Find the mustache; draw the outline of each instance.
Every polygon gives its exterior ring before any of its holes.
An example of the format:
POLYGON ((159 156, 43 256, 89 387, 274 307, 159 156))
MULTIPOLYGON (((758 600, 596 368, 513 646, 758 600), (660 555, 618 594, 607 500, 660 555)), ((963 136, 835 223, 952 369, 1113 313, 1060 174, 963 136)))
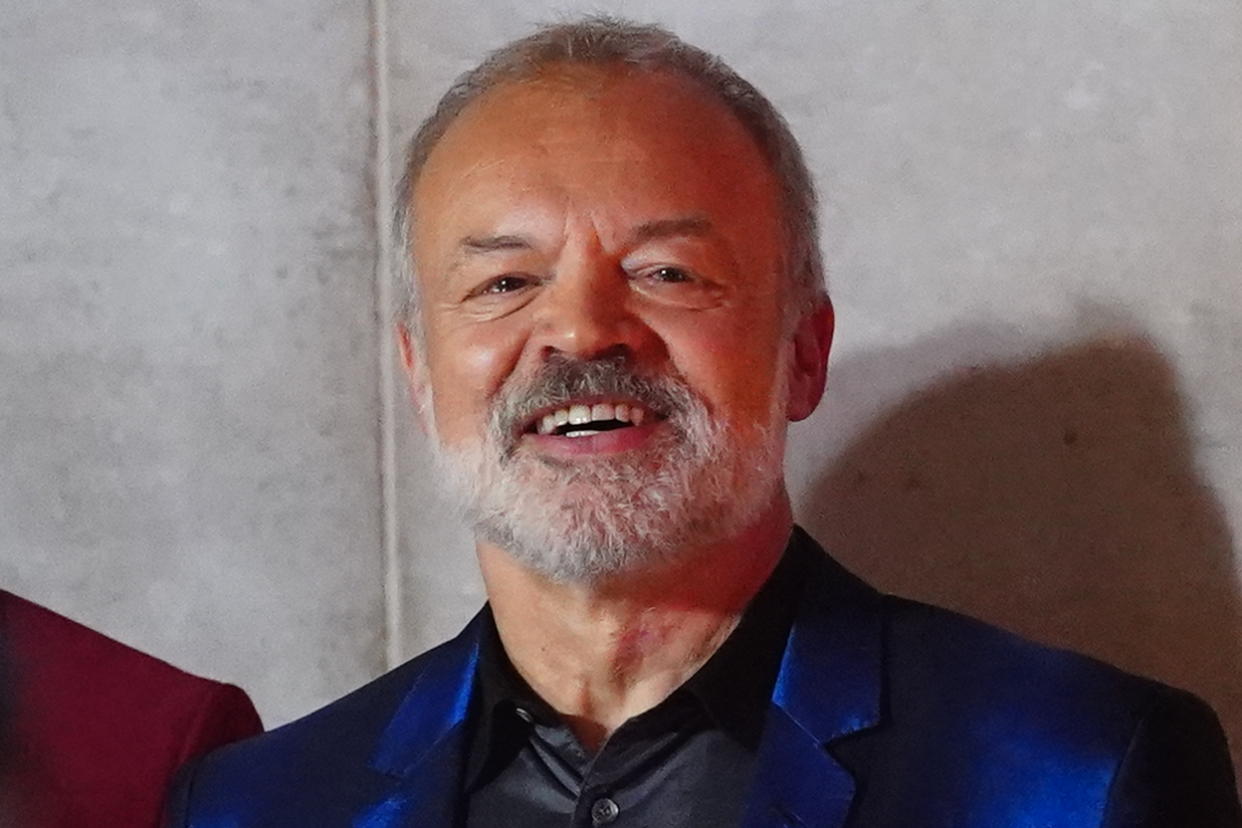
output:
POLYGON ((676 372, 662 375, 642 374, 634 370, 628 357, 619 355, 588 360, 582 360, 562 355, 552 355, 534 376, 502 387, 493 401, 490 428, 507 455, 516 446, 521 431, 536 413, 546 409, 562 407, 573 400, 591 396, 615 397, 633 399, 658 416, 673 422, 694 407, 698 401, 688 383, 676 372))

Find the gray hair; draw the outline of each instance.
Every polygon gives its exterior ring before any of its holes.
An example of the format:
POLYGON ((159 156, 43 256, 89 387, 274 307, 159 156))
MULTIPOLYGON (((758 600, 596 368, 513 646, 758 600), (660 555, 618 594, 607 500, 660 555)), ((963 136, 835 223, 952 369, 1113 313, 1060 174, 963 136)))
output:
POLYGON ((719 58, 687 43, 662 27, 634 23, 610 16, 592 16, 573 21, 543 26, 530 35, 510 43, 491 53, 482 63, 459 77, 439 101, 433 113, 423 122, 410 141, 395 204, 394 226, 399 320, 422 332, 417 317, 417 288, 410 244, 411 202, 416 182, 432 150, 464 109, 487 92, 501 85, 530 79, 552 64, 603 64, 618 63, 650 71, 670 72, 691 79, 722 102, 745 127, 757 144, 779 182, 785 243, 784 267, 789 286, 785 316, 793 321, 813 308, 825 295, 823 264, 818 241, 817 202, 814 185, 800 147, 782 116, 753 85, 741 77, 719 58))

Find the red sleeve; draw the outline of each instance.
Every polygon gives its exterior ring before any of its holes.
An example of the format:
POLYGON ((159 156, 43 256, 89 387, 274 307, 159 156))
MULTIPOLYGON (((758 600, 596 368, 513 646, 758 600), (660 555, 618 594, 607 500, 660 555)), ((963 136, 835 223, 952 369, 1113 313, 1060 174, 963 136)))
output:
POLYGON ((15 824, 27 828, 153 828, 158 825, 163 802, 175 772, 186 761, 221 744, 258 732, 261 728, 253 706, 241 689, 192 675, 28 601, 0 592, 0 668, 3 723, 0 739, 7 760, 0 790, 0 824, 15 824))

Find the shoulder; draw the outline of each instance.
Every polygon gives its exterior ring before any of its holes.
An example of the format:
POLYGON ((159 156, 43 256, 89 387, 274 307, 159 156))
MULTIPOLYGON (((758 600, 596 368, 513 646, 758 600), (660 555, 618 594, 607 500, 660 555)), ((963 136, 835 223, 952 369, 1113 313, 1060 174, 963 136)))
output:
POLYGON ((235 771, 243 771, 247 774, 276 772, 280 770, 302 773, 317 764, 346 764, 357 758, 363 759, 406 695, 416 683, 427 658, 425 654, 383 675, 329 704, 299 719, 249 739, 228 746, 209 755, 199 770, 200 776, 209 773, 226 775, 235 771))
POLYGON ((1086 824, 1141 826, 1175 825, 1236 826, 1240 820, 1232 769, 1222 730, 1212 710, 1194 695, 1067 650, 1042 645, 974 619, 906 599, 884 596, 886 692, 890 731, 886 753, 925 760, 942 786, 968 786, 977 802, 992 793, 1007 803, 1024 802, 1036 810, 1054 802, 1067 813, 1077 808, 1086 824))
POLYGON ((422 693, 420 681, 433 673, 443 673, 446 664, 456 666, 466 660, 465 634, 421 655, 309 715, 255 737, 225 746, 182 770, 168 806, 167 824, 205 826, 232 824, 241 816, 252 822, 270 818, 283 825, 297 813, 332 822, 331 817, 349 818, 358 802, 369 800, 382 785, 385 776, 374 767, 377 753, 392 722, 430 693, 422 693))
MULTIPOLYGON (((1133 675, 1096 659, 1064 649, 1038 643, 977 619, 917 601, 879 592, 843 568, 804 533, 799 533, 802 553, 817 562, 806 571, 807 592, 803 593, 801 617, 812 615, 829 620, 834 628, 848 627, 848 645, 874 651, 883 706, 911 723, 921 715, 982 721, 1019 731, 1026 728, 1043 734, 1044 741, 1056 742, 1055 736, 1063 736, 1066 742, 1120 743, 1122 749, 1145 714, 1165 707, 1202 706, 1194 697, 1153 680, 1133 675)), ((809 626, 825 637, 831 635, 827 623, 809 626)))
POLYGON ((0 592, 0 633, 6 713, 12 718, 12 737, 22 745, 22 763, 14 770, 21 796, 31 808, 63 814, 65 823, 88 819, 106 819, 118 824, 152 824, 173 772, 183 762, 227 742, 253 734, 262 727, 247 695, 237 687, 195 676, 30 601, 7 592, 0 592))
POLYGON ((1024 814, 1025 824, 1127 826, 1242 826, 1229 756, 1220 725, 1209 707, 1193 695, 1074 652, 1033 642, 987 623, 923 603, 880 593, 839 566, 803 534, 801 547, 819 564, 808 571, 799 611, 803 631, 814 638, 801 644, 798 674, 808 709, 842 690, 843 674, 849 677, 849 693, 874 699, 867 725, 833 747, 867 792, 860 813, 865 824, 954 824, 965 808, 979 815, 988 826, 1015 824, 1000 815, 1024 814))
POLYGON ((883 595, 885 661, 889 679, 889 692, 900 700, 912 693, 935 698, 952 708, 989 709, 1008 712, 1019 720, 1050 723, 1084 717, 1127 731, 1148 708, 1169 696, 1187 696, 1157 682, 1133 675, 1100 661, 1068 650, 1040 644, 974 618, 907 599, 883 595))
POLYGON ((248 698, 239 688, 192 674, 19 596, 0 590, 0 627, 3 639, 3 669, 14 694, 14 703, 24 717, 41 715, 97 717, 102 709, 114 711, 107 717, 118 724, 124 720, 124 710, 134 710, 133 721, 123 733, 119 725, 115 737, 131 745, 143 733, 151 731, 191 738, 197 733, 210 740, 215 729, 222 728, 239 737, 258 729, 258 719, 248 698))
POLYGON ((0 591, 0 623, 3 627, 5 656, 16 672, 62 676, 91 674, 93 678, 106 681, 115 675, 115 685, 128 687, 138 693, 147 685, 143 682, 134 683, 134 678, 146 679, 169 686, 174 692, 179 688, 200 688, 210 683, 36 603, 8 592, 0 591))

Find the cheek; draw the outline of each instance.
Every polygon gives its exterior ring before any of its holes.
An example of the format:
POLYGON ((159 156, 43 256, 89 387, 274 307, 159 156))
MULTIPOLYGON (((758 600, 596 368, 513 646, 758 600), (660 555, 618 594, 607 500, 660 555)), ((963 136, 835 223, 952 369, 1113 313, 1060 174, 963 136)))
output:
POLYGON ((711 408, 732 418, 751 420, 767 419, 780 357, 779 331, 763 324, 755 325, 711 324, 702 319, 698 324, 686 327, 669 348, 674 363, 690 384, 704 397, 711 408))
POLYGON ((435 414, 443 436, 448 437, 482 433, 486 424, 490 400, 511 374, 521 352, 521 338, 496 326, 472 326, 440 335, 435 347, 429 349, 429 373, 434 395, 435 414))

